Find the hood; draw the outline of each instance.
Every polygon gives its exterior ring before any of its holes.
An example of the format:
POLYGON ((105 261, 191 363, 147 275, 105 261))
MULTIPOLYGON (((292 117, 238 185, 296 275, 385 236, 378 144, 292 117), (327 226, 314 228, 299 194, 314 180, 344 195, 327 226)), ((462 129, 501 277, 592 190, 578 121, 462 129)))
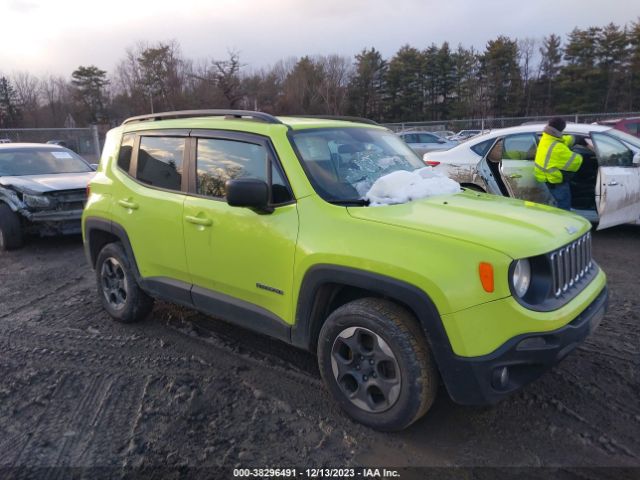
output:
POLYGON ((91 172, 60 174, 30 175, 24 176, 8 176, 0 177, 0 185, 5 186, 10 186, 20 191, 28 193, 47 193, 56 191, 80 189, 84 189, 95 174, 92 170, 91 172))
POLYGON ((450 237, 488 247, 501 252, 513 258, 523 258, 537 255, 554 250, 570 242, 590 230, 590 223, 577 215, 544 205, 475 192, 467 191, 459 194, 433 197, 401 204, 376 207, 349 207, 348 212, 352 217, 450 237))

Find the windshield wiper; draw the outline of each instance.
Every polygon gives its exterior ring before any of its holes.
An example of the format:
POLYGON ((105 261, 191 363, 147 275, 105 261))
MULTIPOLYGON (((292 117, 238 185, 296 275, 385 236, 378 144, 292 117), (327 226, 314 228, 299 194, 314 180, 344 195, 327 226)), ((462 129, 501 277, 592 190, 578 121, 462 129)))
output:
POLYGON ((327 200, 330 204, 349 206, 368 206, 370 203, 370 201, 365 199, 331 199, 327 200))

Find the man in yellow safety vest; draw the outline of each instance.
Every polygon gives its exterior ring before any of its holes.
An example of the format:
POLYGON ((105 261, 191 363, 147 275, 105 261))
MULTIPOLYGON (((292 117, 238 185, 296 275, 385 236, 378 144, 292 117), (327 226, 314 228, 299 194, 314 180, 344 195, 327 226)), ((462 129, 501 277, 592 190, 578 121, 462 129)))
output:
POLYGON ((576 172, 582 164, 582 156, 569 150, 575 141, 572 135, 562 135, 567 123, 561 118, 553 117, 543 131, 537 150, 535 158, 535 177, 537 181, 546 183, 559 208, 571 210, 571 193, 569 181, 571 174, 567 175, 567 172, 576 172))

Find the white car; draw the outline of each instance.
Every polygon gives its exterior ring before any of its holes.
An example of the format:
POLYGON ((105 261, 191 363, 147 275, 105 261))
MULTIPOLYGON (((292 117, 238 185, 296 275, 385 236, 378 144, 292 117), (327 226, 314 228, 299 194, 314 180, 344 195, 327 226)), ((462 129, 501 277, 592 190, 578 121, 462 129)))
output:
MULTIPOLYGON (((572 134, 577 141, 572 149, 583 156, 583 166, 571 177, 572 210, 597 224, 599 229, 626 223, 640 223, 640 139, 607 126, 584 124, 568 124, 563 134, 572 134), (587 143, 593 144, 593 151, 587 147, 587 143)), ((535 180, 534 173, 534 160, 538 142, 545 124, 541 123, 495 130, 467 141, 447 151, 426 153, 423 158, 426 164, 431 166, 470 189, 552 205, 556 205, 546 185, 535 180)))

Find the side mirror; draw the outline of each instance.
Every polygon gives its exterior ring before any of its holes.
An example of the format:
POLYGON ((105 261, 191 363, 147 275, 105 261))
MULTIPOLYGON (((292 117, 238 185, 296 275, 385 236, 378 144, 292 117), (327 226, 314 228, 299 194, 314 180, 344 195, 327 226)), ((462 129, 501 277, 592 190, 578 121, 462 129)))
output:
POLYGON ((632 162, 633 165, 640 165, 640 152, 638 152, 634 154, 632 162))
POLYGON ((98 169, 99 165, 100 164, 90 164, 90 166, 95 172, 98 169))
POLYGON ((437 143, 442 144, 446 143, 446 140, 445 140, 441 138, 440 137, 437 141, 437 143))
POLYGON ((226 198, 227 202, 230 206, 251 208, 264 213, 271 213, 275 210, 269 204, 269 187, 265 181, 253 178, 240 178, 226 181, 226 198))

